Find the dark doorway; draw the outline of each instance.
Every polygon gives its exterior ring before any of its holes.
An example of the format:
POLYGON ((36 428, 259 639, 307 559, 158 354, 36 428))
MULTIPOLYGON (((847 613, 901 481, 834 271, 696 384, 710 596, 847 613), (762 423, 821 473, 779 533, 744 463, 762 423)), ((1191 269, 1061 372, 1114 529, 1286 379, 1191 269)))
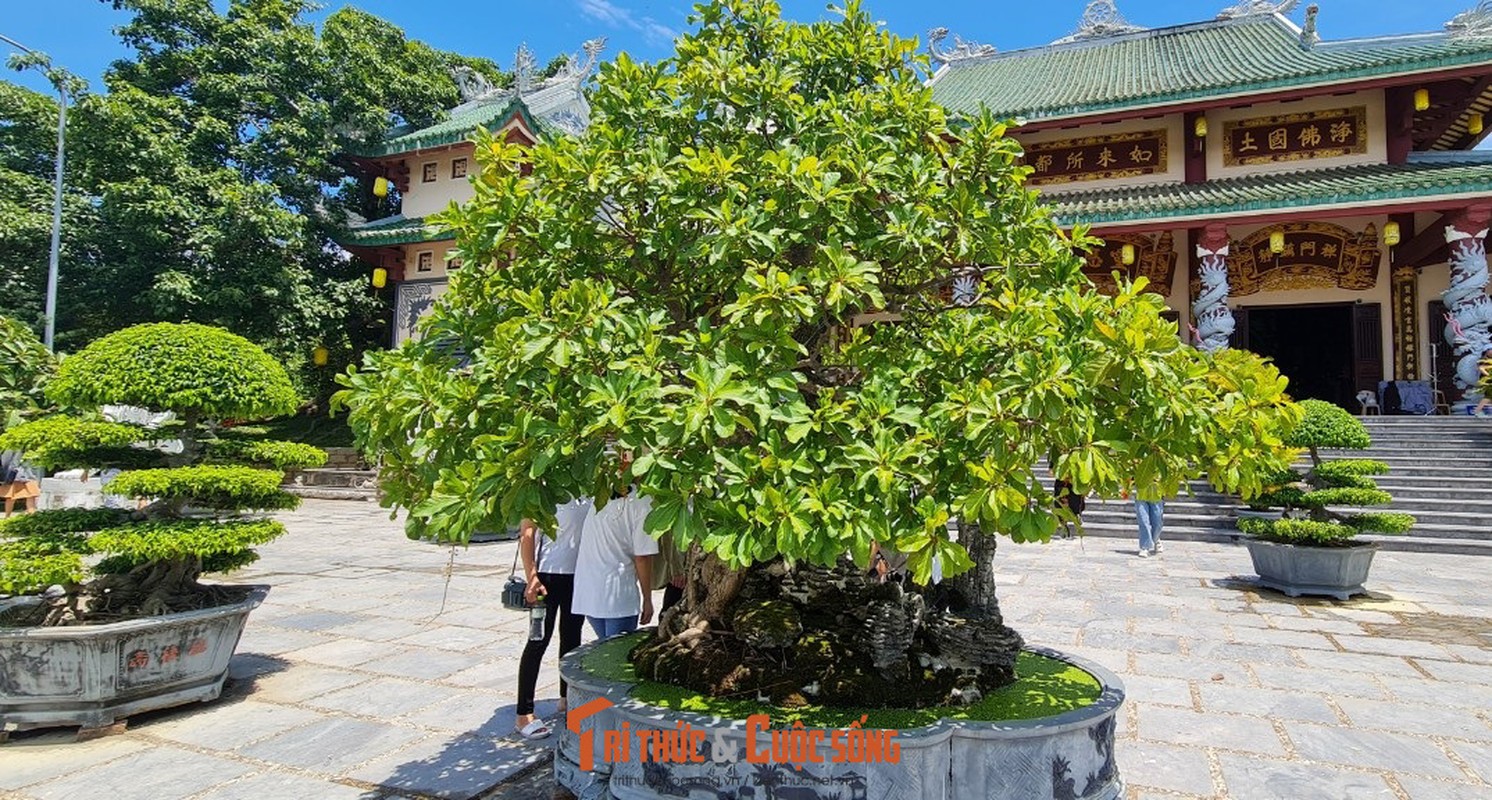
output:
POLYGON ((1296 399, 1321 399, 1355 411, 1358 407, 1355 397, 1359 384, 1356 367, 1354 307, 1351 303, 1327 305, 1248 308, 1247 313, 1247 349, 1273 359, 1276 365, 1289 379, 1289 393, 1296 399))

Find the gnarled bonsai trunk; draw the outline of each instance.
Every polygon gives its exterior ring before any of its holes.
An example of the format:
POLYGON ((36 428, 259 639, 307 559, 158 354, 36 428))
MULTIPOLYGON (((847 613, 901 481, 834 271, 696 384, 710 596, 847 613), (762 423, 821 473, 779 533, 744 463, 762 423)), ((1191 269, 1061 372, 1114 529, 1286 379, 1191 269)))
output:
POLYGON ((983 693, 1013 681, 1015 660, 1023 644, 1020 636, 1003 625, 993 584, 994 538, 969 530, 962 537, 976 562, 975 571, 948 584, 922 588, 900 575, 888 581, 845 560, 830 568, 776 561, 737 571, 695 548, 688 561, 689 584, 681 603, 662 616, 655 636, 634 650, 633 658, 640 676, 693 689, 707 695, 764 698, 783 705, 934 706, 976 702, 983 693))

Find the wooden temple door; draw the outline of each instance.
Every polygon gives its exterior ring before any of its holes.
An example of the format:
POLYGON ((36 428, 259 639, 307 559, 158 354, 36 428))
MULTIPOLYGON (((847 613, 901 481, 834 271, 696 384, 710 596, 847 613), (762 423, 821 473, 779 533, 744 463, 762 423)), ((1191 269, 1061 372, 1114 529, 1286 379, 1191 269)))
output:
POLYGON ((1380 383, 1384 378, 1381 306, 1376 303, 1362 303, 1353 305, 1353 351, 1355 391, 1370 390, 1376 394, 1380 383))

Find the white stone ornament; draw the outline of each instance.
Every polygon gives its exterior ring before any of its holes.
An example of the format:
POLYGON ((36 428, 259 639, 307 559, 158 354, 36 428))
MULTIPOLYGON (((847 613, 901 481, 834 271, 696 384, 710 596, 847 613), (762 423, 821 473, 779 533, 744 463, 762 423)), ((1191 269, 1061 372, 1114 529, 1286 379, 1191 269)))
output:
POLYGON ((1492 0, 1482 0, 1477 6, 1461 13, 1444 25, 1452 39, 1474 40, 1492 38, 1492 0))
POLYGON ((949 36, 949 30, 944 26, 928 31, 928 50, 933 60, 941 64, 950 64, 956 62, 990 57, 997 53, 996 46, 965 41, 954 35, 954 48, 950 50, 942 49, 942 42, 949 36))
POLYGON ((1273 14, 1288 14, 1298 6, 1299 0, 1285 0, 1277 2, 1271 2, 1267 0, 1245 0, 1224 10, 1218 15, 1218 19, 1233 19, 1253 16, 1273 14))
POLYGON ((1076 30, 1073 34, 1053 42, 1053 44, 1063 44, 1107 37, 1147 30, 1143 27, 1129 23, 1118 10, 1114 0, 1095 0, 1088 4, 1076 30))

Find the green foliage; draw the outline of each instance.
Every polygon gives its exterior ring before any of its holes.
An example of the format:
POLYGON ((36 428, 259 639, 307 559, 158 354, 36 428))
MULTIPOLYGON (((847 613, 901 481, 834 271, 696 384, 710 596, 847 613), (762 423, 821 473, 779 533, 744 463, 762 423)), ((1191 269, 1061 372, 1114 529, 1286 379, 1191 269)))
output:
POLYGON ((1305 411, 1305 416, 1287 437, 1287 443, 1296 447, 1346 449, 1365 449, 1371 446, 1371 437, 1362 422, 1340 407, 1325 401, 1311 399, 1300 402, 1305 411))
POLYGON ((0 522, 0 538, 21 539, 64 537, 73 534, 88 533, 119 524, 129 515, 125 512, 114 509, 53 509, 11 517, 0 522))
POLYGON ((1257 519, 1242 519, 1237 523, 1241 531, 1265 540, 1288 544, 1307 546, 1344 546, 1361 531, 1356 528, 1341 522, 1304 519, 1265 520, 1257 519))
POLYGON ((1409 514, 1377 513, 1350 514, 1337 510, 1345 507, 1384 506, 1392 504, 1391 494, 1378 488, 1372 476, 1386 474, 1390 467, 1382 461, 1362 459, 1322 460, 1319 448, 1365 449, 1372 444, 1364 424, 1333 404, 1315 400, 1303 401, 1305 416, 1285 439, 1293 445, 1310 448, 1312 467, 1304 473, 1292 470, 1271 481, 1274 485, 1253 503, 1281 508, 1285 518, 1277 520, 1240 519, 1239 526, 1242 531, 1271 541, 1312 546, 1341 546, 1360 532, 1406 533, 1416 521, 1409 514), (1303 512, 1306 518, 1295 517, 1303 512))
POLYGON ((447 215, 466 263, 505 262, 505 269, 460 271, 427 325, 425 340, 373 355, 343 378, 350 422, 362 448, 381 460, 385 503, 410 509, 410 530, 454 539, 551 515, 556 502, 634 481, 653 504, 645 526, 740 566, 780 556, 828 564, 847 551, 864 563, 874 539, 908 554, 914 576, 926 581, 936 555, 951 576, 972 563, 945 525, 955 515, 1022 542, 1047 539, 1058 525, 1042 480, 1048 462, 1081 493, 1167 495, 1201 472, 1219 486, 1252 496, 1290 460, 1278 434, 1298 417, 1279 372, 1248 353, 1201 354, 1182 343, 1158 296, 1127 284, 1116 298, 1097 295, 1082 277, 1083 230, 1068 239, 1023 181, 1030 172, 1004 123, 986 116, 959 121, 956 135, 925 84, 930 67, 913 42, 888 34, 853 2, 838 21, 803 25, 782 21, 775 2, 724 0, 699 7, 696 30, 679 38, 674 59, 646 65, 622 55, 602 68, 587 132, 522 148, 479 134, 474 200, 447 215), (943 309, 936 290, 971 265, 981 265, 971 308, 943 309), (472 362, 459 372, 441 341, 458 343, 472 362), (622 476, 608 441, 639 456, 622 476), (873 313, 895 324, 856 325, 873 313))
MULTIPOLYGON (((118 452, 147 437, 146 430, 136 425, 88 420, 65 416, 54 416, 21 424, 0 434, 0 450, 19 450, 27 461, 49 470, 85 466, 108 466, 110 461, 98 458, 109 455, 130 457, 129 453, 118 452)), ((141 451, 142 458, 152 458, 149 452, 141 451)))
MULTIPOLYGON (((93 534, 89 543, 96 551, 109 553, 125 562, 142 564, 180 559, 186 556, 204 558, 232 555, 269 542, 285 533, 283 525, 275 520, 241 520, 226 522, 191 520, 172 520, 138 524, 106 529, 93 534)), ((121 562, 115 561, 112 569, 118 570, 121 562)))
POLYGON ((45 406, 43 388, 56 369, 56 360, 28 326, 6 316, 0 316, 0 431, 19 423, 45 406))
POLYGON ((1392 502, 1392 497, 1388 492, 1375 488, 1337 488, 1327 487, 1304 493, 1301 503, 1303 507, 1315 509, 1331 506, 1368 506, 1387 505, 1392 502))
POLYGON ((323 466, 327 459, 327 452, 312 446, 295 442, 260 440, 219 439, 207 442, 208 459, 212 461, 222 461, 270 466, 280 470, 314 468, 323 466))
POLYGON ((101 338, 63 362, 55 379, 48 385, 48 397, 76 406, 122 404, 181 414, 198 414, 208 419, 278 416, 293 412, 299 402, 283 367, 254 343, 224 330, 196 324, 156 323, 132 327, 101 338))
POLYGON ((1362 459, 1341 459, 1324 463, 1316 467, 1316 474, 1325 477, 1354 476, 1370 476, 1387 474, 1391 468, 1386 462, 1362 459))
POLYGON ((0 595, 21 595, 41 592, 53 585, 71 585, 81 580, 86 572, 82 557, 74 552, 41 552, 27 543, 0 541, 0 595))
POLYGON ((107 484, 106 492, 142 499, 154 499, 200 507, 227 510, 283 510, 298 507, 298 498, 280 489, 282 474, 278 471, 235 466, 200 465, 178 468, 133 471, 120 474, 107 484))

